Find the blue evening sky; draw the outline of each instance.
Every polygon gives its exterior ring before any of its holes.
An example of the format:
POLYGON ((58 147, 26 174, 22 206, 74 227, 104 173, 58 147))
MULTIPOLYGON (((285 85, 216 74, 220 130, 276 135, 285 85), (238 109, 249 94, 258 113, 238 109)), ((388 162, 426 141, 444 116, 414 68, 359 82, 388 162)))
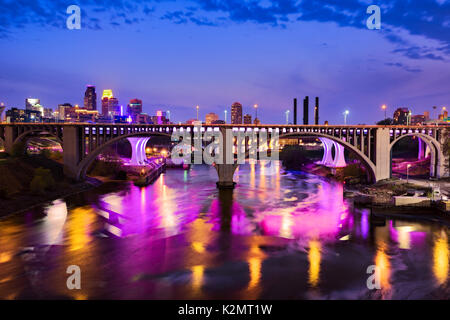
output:
POLYGON ((173 122, 183 121, 196 116, 195 106, 199 104, 201 117, 211 111, 223 118, 223 111, 236 101, 243 103, 245 113, 253 114, 252 104, 259 104, 258 114, 264 123, 284 123, 286 110, 291 109, 294 96, 299 99, 299 122, 302 118, 302 98, 307 95, 321 98, 321 122, 342 123, 344 109, 350 110, 349 124, 372 123, 385 117, 380 105, 387 104, 391 115, 396 107, 410 107, 414 114, 432 111, 432 105, 450 107, 450 0, 390 0, 382 1, 350 0, 269 0, 257 1, 235 0, 196 0, 188 1, 150 0, 50 1, 0 0, 0 101, 11 107, 23 108, 26 97, 40 98, 42 106, 54 108, 64 102, 82 105, 85 85, 95 84, 99 98, 103 89, 111 89, 124 106, 133 98, 143 99, 145 113, 153 114, 158 110, 170 110, 173 122), (73 3, 81 7, 82 30, 67 30, 66 25, 66 8, 73 3), (371 3, 382 7, 381 30, 370 30, 366 28, 367 8, 371 3))

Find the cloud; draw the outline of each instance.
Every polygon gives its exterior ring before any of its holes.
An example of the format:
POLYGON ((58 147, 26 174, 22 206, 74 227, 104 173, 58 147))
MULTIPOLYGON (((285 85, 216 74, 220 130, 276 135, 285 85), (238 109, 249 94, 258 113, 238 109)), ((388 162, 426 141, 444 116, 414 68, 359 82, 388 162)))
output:
POLYGON ((82 9, 82 14, 92 17, 96 14, 109 15, 108 19, 100 21, 82 19, 83 27, 91 29, 101 29, 102 23, 116 26, 136 24, 148 16, 157 14, 156 7, 166 11, 158 13, 159 18, 178 24, 190 23, 201 26, 216 26, 228 23, 255 23, 284 28, 301 21, 332 22, 339 26, 366 29, 366 20, 369 16, 366 12, 368 5, 378 3, 381 8, 382 30, 368 30, 368 32, 379 32, 388 40, 398 47, 394 52, 412 59, 447 60, 450 56, 450 21, 450 1, 440 0, 424 0, 416 1, 394 0, 373 1, 359 0, 329 0, 325 2, 321 0, 192 0, 186 1, 170 0, 14 0, 0 0, 0 37, 8 37, 16 30, 31 25, 47 26, 64 28, 67 15, 65 11, 70 4, 78 4, 82 9), (417 45, 408 38, 405 34, 422 37, 434 41, 439 44, 427 47, 417 45), (165 4, 170 5, 171 9, 165 9, 165 4))
POLYGON ((395 62, 397 63, 388 62, 390 63, 385 63, 386 67, 387 66, 397 67, 402 69, 408 72, 414 73, 418 73, 423 71, 422 69, 418 68, 412 68, 403 64, 404 63, 395 62))

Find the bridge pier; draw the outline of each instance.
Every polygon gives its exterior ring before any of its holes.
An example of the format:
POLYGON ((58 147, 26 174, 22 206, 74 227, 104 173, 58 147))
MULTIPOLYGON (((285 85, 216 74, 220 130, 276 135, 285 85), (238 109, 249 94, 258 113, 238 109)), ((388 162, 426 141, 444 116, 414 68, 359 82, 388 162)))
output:
POLYGON ((215 167, 218 174, 219 180, 216 184, 219 189, 234 189, 234 188, 236 184, 233 180, 233 177, 236 170, 239 165, 237 164, 215 164, 215 167))
POLYGON ((333 164, 332 150, 333 146, 333 141, 329 139, 325 138, 319 138, 323 145, 324 153, 322 160, 318 163, 325 166, 329 166, 333 164))
POLYGON ((150 138, 132 137, 131 138, 127 138, 127 139, 131 145, 132 149, 132 157, 130 161, 130 165, 132 165, 137 166, 146 164, 147 159, 146 152, 146 146, 150 138))
POLYGON ((390 146, 390 128, 379 128, 375 133, 375 178, 375 182, 382 180, 391 178, 391 152, 387 146, 390 146))
POLYGON ((5 130, 4 134, 5 134, 4 144, 4 148, 6 153, 10 154, 12 153, 15 137, 14 132, 14 128, 11 126, 7 126, 3 129, 5 130))
POLYGON ((64 173, 66 176, 75 180, 79 180, 78 164, 80 163, 82 154, 81 147, 81 131, 81 127, 77 126, 65 126, 63 133, 63 151, 64 169, 64 173))
POLYGON ((334 160, 332 166, 335 168, 339 168, 346 167, 347 165, 345 160, 344 147, 340 144, 334 141, 333 142, 335 149, 335 155, 334 160))

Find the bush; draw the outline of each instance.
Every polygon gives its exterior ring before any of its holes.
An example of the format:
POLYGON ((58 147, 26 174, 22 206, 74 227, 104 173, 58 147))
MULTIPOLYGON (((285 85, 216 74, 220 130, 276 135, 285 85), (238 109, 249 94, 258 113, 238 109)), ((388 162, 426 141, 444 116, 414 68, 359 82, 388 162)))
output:
POLYGON ((26 144, 23 142, 18 142, 14 144, 11 151, 11 156, 17 158, 22 157, 26 155, 26 144))
POLYGON ((46 191, 55 189, 56 183, 54 179, 50 170, 41 167, 34 170, 34 176, 30 184, 30 191, 33 193, 38 194, 42 194, 46 191))

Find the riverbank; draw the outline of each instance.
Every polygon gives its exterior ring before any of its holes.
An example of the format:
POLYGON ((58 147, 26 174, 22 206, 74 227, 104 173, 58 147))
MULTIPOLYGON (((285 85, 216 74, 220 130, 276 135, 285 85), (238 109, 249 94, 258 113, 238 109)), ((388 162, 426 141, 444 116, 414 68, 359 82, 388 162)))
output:
POLYGON ((83 182, 74 182, 64 177, 63 168, 61 164, 41 156, 29 156, 31 157, 9 158, 3 159, 0 164, 0 218, 19 213, 58 199, 86 191, 102 184, 103 182, 94 178, 89 178, 83 182), (45 177, 36 177, 38 171, 45 173, 45 177), (43 183, 50 181, 50 184, 43 183))

